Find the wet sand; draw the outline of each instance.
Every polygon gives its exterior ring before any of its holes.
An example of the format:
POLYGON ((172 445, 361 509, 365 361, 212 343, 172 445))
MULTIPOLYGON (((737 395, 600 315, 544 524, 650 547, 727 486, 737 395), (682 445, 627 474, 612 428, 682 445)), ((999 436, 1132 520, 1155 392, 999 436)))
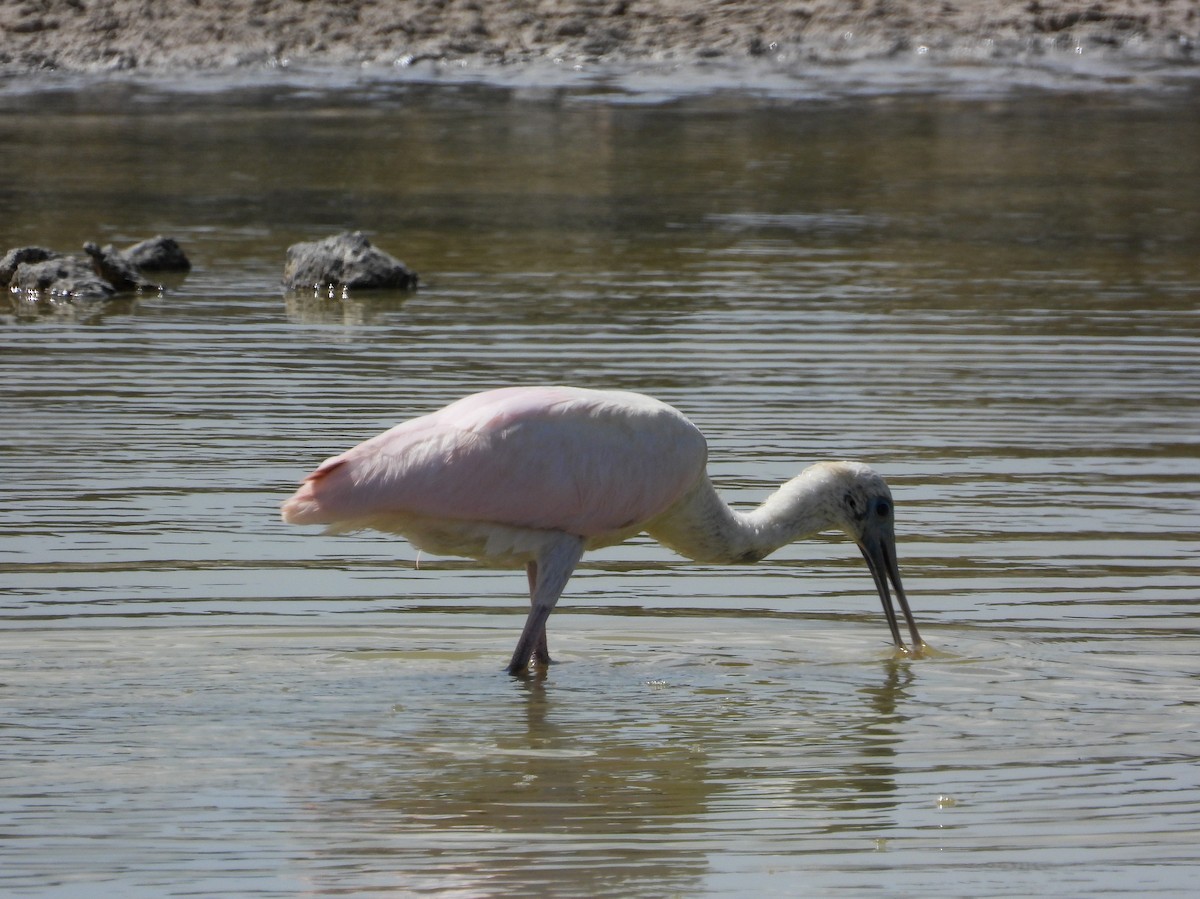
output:
POLYGON ((1129 0, 1090 2, 1059 0, 860 0, 764 3, 747 0, 503 0, 307 0, 205 0, 168 4, 129 0, 101 3, 84 0, 0 0, 0 73, 224 70, 286 65, 354 65, 405 67, 422 63, 511 66, 547 62, 602 64, 658 63, 676 65, 762 61, 785 68, 876 59, 900 60, 920 56, 948 62, 1033 62, 1058 55, 1195 66, 1200 60, 1200 5, 1193 0, 1129 0))

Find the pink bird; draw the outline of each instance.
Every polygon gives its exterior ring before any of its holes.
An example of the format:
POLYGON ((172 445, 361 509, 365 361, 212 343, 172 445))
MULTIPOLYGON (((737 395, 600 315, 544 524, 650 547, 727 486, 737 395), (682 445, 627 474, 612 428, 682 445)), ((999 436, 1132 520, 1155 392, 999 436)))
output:
POLYGON ((526 567, 532 607, 507 670, 514 675, 527 671, 531 658, 548 665, 546 622, 584 551, 620 543, 641 532, 692 560, 709 563, 755 563, 786 544, 828 530, 842 530, 858 545, 871 570, 896 647, 906 652, 888 590, 891 580, 916 652, 924 648, 901 583, 895 548, 891 493, 883 478, 868 466, 853 462, 823 462, 810 466, 751 511, 735 511, 721 499, 706 473, 707 442, 697 427, 675 408, 648 396, 630 392, 549 386, 503 388, 471 395, 433 413, 400 424, 319 465, 281 507, 285 523, 326 525, 334 533, 369 528, 402 535, 418 548, 435 554, 471 557, 501 567, 526 567))

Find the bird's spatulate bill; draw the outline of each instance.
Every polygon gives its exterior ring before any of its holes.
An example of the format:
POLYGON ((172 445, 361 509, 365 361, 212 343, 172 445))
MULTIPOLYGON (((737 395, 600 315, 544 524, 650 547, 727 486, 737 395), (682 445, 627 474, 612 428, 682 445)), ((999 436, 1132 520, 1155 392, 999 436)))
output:
POLYGON ((894 642, 900 651, 912 655, 922 655, 927 647, 920 635, 903 587, 894 549, 886 539, 875 537, 866 539, 859 545, 874 579, 894 642), (901 635, 889 588, 889 581, 895 592, 897 602, 905 619, 912 642, 910 647, 906 645, 901 635))

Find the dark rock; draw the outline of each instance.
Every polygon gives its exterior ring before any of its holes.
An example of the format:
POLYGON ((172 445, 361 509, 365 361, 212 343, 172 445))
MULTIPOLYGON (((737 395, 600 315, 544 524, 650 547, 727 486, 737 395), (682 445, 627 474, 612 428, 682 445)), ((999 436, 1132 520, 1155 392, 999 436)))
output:
POLYGON ((61 256, 56 252, 43 247, 31 246, 10 249, 0 260, 0 287, 9 286, 18 266, 23 263, 37 263, 61 256))
POLYGON ((32 290, 81 299, 102 299, 110 297, 115 293, 113 286, 98 276, 89 260, 71 256, 60 256, 56 254, 50 258, 38 261, 19 262, 11 279, 9 287, 24 290, 32 290))
POLYGON ((143 272, 151 271, 184 272, 190 270, 191 263, 177 242, 172 238, 159 235, 128 247, 122 252, 125 258, 143 272))
POLYGON ((91 258, 95 273, 109 283, 118 292, 127 292, 143 288, 148 288, 157 286, 146 280, 134 264, 110 244, 102 248, 90 241, 84 244, 83 249, 91 258))
POLYGON ((361 232, 346 232, 320 241, 295 244, 288 248, 283 280, 284 286, 290 289, 320 288, 332 285, 356 289, 416 289, 418 276, 397 259, 373 246, 361 232))
POLYGON ((0 286, 64 297, 86 299, 106 298, 118 293, 159 287, 143 277, 139 269, 184 271, 191 265, 174 239, 159 236, 139 243, 123 252, 110 245, 101 248, 91 241, 83 246, 89 258, 65 255, 43 247, 32 246, 10 249, 0 260, 0 286))

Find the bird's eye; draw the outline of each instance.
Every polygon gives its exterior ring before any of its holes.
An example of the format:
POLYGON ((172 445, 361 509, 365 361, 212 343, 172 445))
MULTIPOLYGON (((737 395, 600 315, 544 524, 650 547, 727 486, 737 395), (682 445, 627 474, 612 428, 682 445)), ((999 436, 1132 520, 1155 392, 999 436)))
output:
POLYGON ((887 517, 890 513, 890 504, 885 500, 880 500, 876 506, 876 512, 881 517, 887 517))

